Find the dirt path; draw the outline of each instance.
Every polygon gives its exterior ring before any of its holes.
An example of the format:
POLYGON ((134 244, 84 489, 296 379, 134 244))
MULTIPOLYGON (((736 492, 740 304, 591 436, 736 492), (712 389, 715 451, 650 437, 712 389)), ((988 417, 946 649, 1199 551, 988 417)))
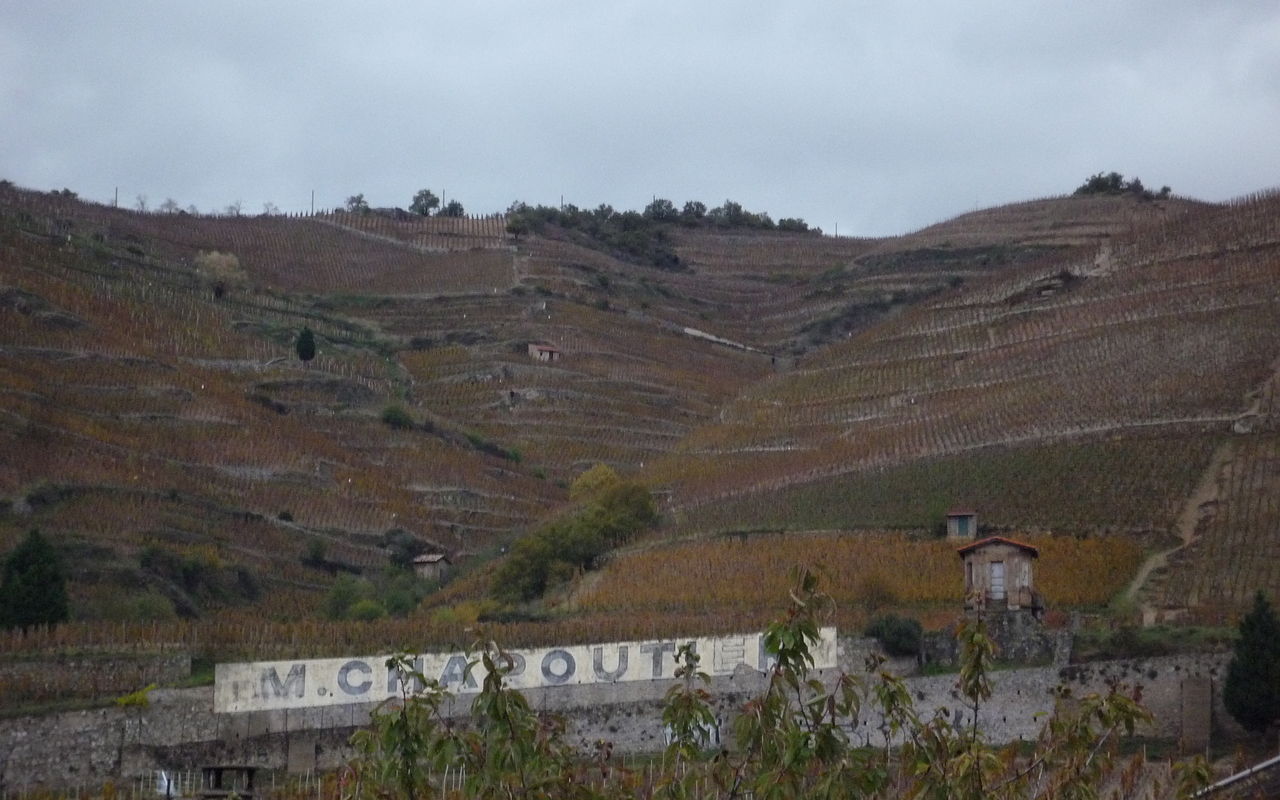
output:
MULTIPOLYGON (((1145 560, 1123 595, 1125 600, 1139 604, 1144 626, 1158 622, 1158 610, 1151 602, 1152 598, 1142 596, 1151 575, 1166 567, 1171 556, 1195 542, 1200 525, 1213 510, 1214 504, 1219 498, 1220 478, 1235 458, 1234 440, 1228 439, 1218 446, 1210 459, 1195 489, 1187 500, 1176 523, 1175 532, 1181 541, 1177 546, 1154 554, 1145 560)), ((1269 408, 1280 386, 1280 358, 1271 363, 1270 376, 1255 390, 1246 395, 1247 407, 1232 426, 1233 434, 1251 433, 1252 425, 1264 412, 1264 404, 1269 408)))
POLYGON ((1146 559, 1125 591, 1124 598, 1130 602, 1139 602, 1144 626, 1157 622, 1157 609, 1151 602, 1151 598, 1141 596, 1149 578, 1153 573, 1166 567, 1170 556, 1194 543, 1199 525, 1207 510, 1219 497, 1219 477, 1234 458, 1234 443, 1229 440, 1222 443, 1213 453, 1196 487, 1185 503, 1177 521, 1175 530, 1180 540, 1179 544, 1167 550, 1155 553, 1146 559))

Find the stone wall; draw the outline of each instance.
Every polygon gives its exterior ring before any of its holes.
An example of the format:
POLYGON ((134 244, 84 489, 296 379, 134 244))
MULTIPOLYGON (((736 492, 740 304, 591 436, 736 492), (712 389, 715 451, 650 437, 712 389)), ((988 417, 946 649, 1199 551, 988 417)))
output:
MULTIPOLYGON (((0 792, 45 787, 89 786, 158 769, 189 768, 218 763, 237 763, 300 771, 337 768, 350 754, 345 744, 352 730, 368 722, 371 705, 227 715, 212 714, 212 687, 152 691, 150 707, 130 709, 114 708, 0 720, 0 792)), ((992 676, 994 695, 982 708, 979 723, 988 739, 998 742, 1034 738, 1043 724, 1036 714, 1052 710, 1051 689, 1063 683, 1075 693, 1104 692, 1112 681, 1141 686, 1142 700, 1157 720, 1147 734, 1179 737, 1187 684, 1197 692, 1207 679, 1215 702, 1210 718, 1214 737, 1240 734, 1221 706, 1221 684, 1228 656, 1222 654, 1171 657, 996 671, 992 676)), ((670 681, 654 681, 530 690, 526 693, 533 708, 565 715, 570 740, 586 749, 599 739, 614 742, 615 752, 652 752, 664 745, 660 709, 670 681)), ((735 675, 714 679, 711 689, 722 731, 727 738, 734 715, 745 700, 764 691, 765 676, 743 667, 735 675)), ((945 708, 964 722, 970 713, 954 694, 955 674, 908 677, 907 684, 923 717, 945 708)), ((841 667, 864 675, 862 661, 874 647, 867 639, 845 638, 840 641, 841 667)), ((866 713, 851 732, 859 741, 874 745, 883 741, 882 719, 866 713)), ((460 720, 468 715, 470 698, 451 699, 443 711, 460 720)), ((831 670, 821 677, 831 680, 839 670, 831 670)))
MULTIPOLYGON (((1054 665, 1063 665, 1070 661, 1072 634, 1065 630, 1056 631, 1045 628, 1029 610, 992 610, 981 615, 987 626, 988 635, 996 645, 996 659, 998 663, 1054 665)), ((944 666, 956 666, 959 659, 959 646, 953 630, 925 634, 923 659, 924 663, 944 666)))

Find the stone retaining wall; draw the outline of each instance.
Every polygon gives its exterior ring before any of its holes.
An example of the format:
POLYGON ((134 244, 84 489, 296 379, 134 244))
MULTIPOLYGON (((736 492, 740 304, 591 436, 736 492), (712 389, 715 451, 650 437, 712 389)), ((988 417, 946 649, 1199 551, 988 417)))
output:
MULTIPOLYGON (((371 705, 220 715, 212 714, 212 687, 153 691, 149 708, 116 708, 0 720, 0 792, 45 787, 89 786, 158 769, 188 768, 217 763, 238 763, 298 771, 335 768, 351 755, 345 744, 352 730, 367 723, 371 705)), ((1207 680, 1215 703, 1209 718, 1215 737, 1240 733, 1221 706, 1221 685, 1229 655, 1180 656, 998 671, 992 674, 993 696, 982 708, 979 722, 988 739, 998 742, 1035 738, 1043 721, 1036 715, 1052 709, 1051 689, 1063 683, 1075 693, 1104 692, 1112 682, 1141 686, 1142 700, 1156 718, 1148 734, 1172 737, 1181 735, 1187 685, 1201 696, 1207 680)), ((669 680, 541 689, 526 692, 533 708, 564 714, 571 742, 588 749, 598 740, 613 741, 616 753, 651 752, 663 747, 661 708, 669 680)), ((732 720, 745 700, 764 691, 766 676, 745 668, 732 676, 714 679, 711 688, 722 731, 727 738, 732 720)), ((906 682, 923 717, 945 708, 965 721, 969 712, 954 694, 955 674, 909 677, 906 682)), ((863 675, 863 659, 873 646, 864 639, 842 638, 840 668, 863 675)), ((880 717, 866 713, 852 732, 857 741, 873 744, 883 741, 880 717)), ((443 712, 458 719, 468 716, 470 697, 448 701, 443 712)), ((839 670, 829 670, 823 677, 830 681, 839 670)), ((909 659, 899 667, 915 667, 909 659)))

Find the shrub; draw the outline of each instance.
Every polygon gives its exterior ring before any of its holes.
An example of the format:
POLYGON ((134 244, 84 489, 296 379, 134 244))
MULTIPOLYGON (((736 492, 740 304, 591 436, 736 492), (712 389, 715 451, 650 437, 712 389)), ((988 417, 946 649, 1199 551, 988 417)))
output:
POLYGON ((221 297, 227 288, 246 284, 249 276, 242 268, 238 259, 234 254, 215 251, 200 251, 194 259, 197 273, 212 285, 216 296, 221 297))
POLYGON ((327 553, 327 545, 325 541, 319 538, 312 538, 308 542, 306 551, 301 560, 301 563, 306 566, 323 569, 328 568, 327 553))
POLYGON ((917 620, 890 614, 878 617, 872 621, 864 631, 865 635, 873 637, 879 641, 886 652, 893 656, 913 656, 921 653, 922 639, 922 626, 917 620))
POLYGON ((358 601, 351 606, 347 614, 348 618, 355 621, 371 621, 382 618, 386 615, 386 611, 379 602, 371 598, 365 598, 358 601))
POLYGON ((590 500, 621 483, 620 476, 610 467, 602 463, 597 463, 579 475, 570 486, 569 495, 571 500, 580 501, 590 500))
POLYGON ((385 424, 395 429, 402 430, 406 430, 414 428, 414 421, 408 412, 400 405, 393 404, 385 407, 381 415, 381 421, 385 424))

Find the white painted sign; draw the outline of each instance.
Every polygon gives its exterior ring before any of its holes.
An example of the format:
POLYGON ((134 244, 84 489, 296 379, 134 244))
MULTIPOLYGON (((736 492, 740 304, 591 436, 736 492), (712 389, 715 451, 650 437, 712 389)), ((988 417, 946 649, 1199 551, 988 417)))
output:
MULTIPOLYGON (((506 681, 516 689, 672 679, 677 665, 674 657, 679 646, 691 640, 701 659, 699 668, 711 675, 731 675, 741 665, 765 672, 773 663, 763 644, 763 633, 732 636, 587 645, 509 651, 515 664, 506 681)), ((227 713, 330 706, 379 701, 402 694, 399 674, 387 666, 388 655, 371 657, 222 664, 216 665, 214 712, 227 713)), ((412 657, 417 670, 457 694, 478 693, 484 678, 483 664, 477 663, 468 674, 468 657, 461 653, 425 653, 412 657)), ((812 651, 815 668, 832 668, 836 662, 836 629, 824 627, 812 651)))

